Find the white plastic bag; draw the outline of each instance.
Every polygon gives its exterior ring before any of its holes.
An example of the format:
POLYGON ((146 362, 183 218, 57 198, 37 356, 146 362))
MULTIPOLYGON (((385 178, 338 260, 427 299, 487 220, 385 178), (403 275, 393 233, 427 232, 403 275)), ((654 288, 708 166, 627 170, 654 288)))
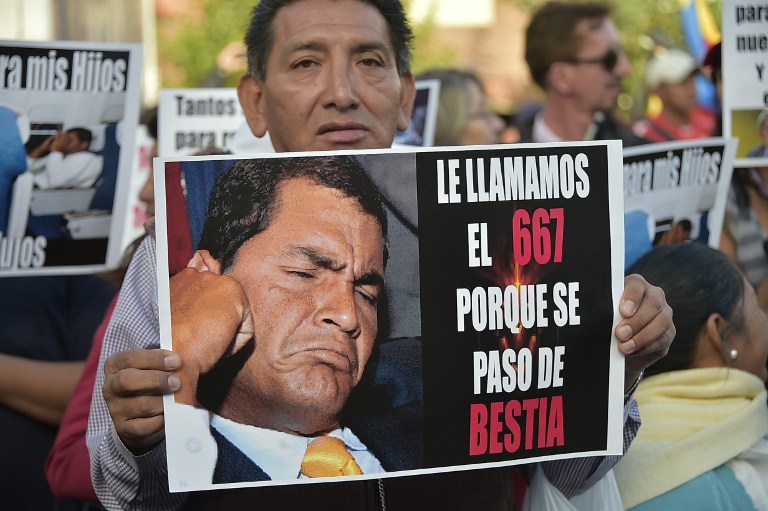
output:
POLYGON ((532 478, 523 507, 523 511, 623 511, 623 507, 614 475, 612 470, 593 486, 585 492, 569 500, 554 486, 548 480, 541 467, 537 465, 532 478))

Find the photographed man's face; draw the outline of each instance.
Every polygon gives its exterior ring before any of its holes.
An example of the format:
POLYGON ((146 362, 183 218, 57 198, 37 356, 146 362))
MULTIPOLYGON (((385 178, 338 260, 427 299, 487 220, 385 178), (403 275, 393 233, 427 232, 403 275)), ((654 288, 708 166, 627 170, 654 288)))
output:
POLYGON ((766 118, 761 124, 759 128, 759 134, 761 138, 763 145, 768 146, 768 118, 766 118))
POLYGON ((572 84, 580 104, 584 109, 590 112, 607 111, 614 108, 621 89, 621 80, 631 72, 631 66, 626 56, 621 50, 622 46, 619 33, 613 22, 606 17, 595 30, 588 27, 592 20, 582 20, 577 28, 583 35, 581 47, 577 55, 578 60, 590 60, 602 58, 611 48, 619 51, 619 57, 613 69, 609 71, 600 63, 580 64, 576 66, 576 72, 573 76, 572 84))
POLYGON ((665 109, 668 109, 675 114, 688 116, 698 105, 698 100, 695 82, 696 73, 691 73, 686 79, 679 83, 675 84, 663 84, 659 86, 657 92, 663 103, 665 109))
POLYGON ((276 151, 334 150, 390 147, 396 130, 407 128, 414 96, 414 83, 411 75, 400 76, 396 64, 396 56, 389 39, 387 23, 375 7, 356 0, 302 0, 280 8, 273 21, 274 42, 266 65, 266 79, 262 82, 251 77, 243 77, 239 86, 240 100, 252 131, 260 137, 268 130, 276 151))
POLYGON ((383 288, 384 261, 382 232, 376 218, 362 211, 356 200, 304 178, 294 178, 281 183, 277 198, 278 208, 268 228, 242 245, 228 274, 241 283, 250 303, 255 325, 255 347, 239 377, 238 389, 248 389, 247 404, 252 406, 261 427, 304 434, 316 433, 318 428, 329 428, 328 417, 337 418, 351 391, 359 381, 372 350, 377 332, 377 303, 383 288))
POLYGON ((90 144, 89 142, 80 140, 75 132, 68 131, 61 134, 60 137, 63 139, 60 151, 64 154, 73 154, 79 152, 86 151, 90 144))

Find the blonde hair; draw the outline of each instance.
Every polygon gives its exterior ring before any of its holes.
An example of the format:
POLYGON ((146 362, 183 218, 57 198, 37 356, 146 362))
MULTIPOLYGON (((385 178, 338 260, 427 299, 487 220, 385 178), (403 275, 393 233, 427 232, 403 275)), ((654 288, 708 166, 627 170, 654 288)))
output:
POLYGON ((417 76, 416 80, 427 80, 431 79, 440 81, 440 95, 434 141, 435 146, 458 145, 460 138, 464 132, 472 114, 470 100, 470 88, 473 83, 483 91, 482 81, 475 74, 469 71, 443 68, 427 71, 417 76))

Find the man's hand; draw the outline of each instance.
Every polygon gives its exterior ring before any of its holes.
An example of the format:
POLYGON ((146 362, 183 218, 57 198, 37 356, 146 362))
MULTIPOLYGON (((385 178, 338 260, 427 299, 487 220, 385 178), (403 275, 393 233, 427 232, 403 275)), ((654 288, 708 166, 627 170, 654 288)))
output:
POLYGON ((135 455, 140 455, 149 451, 161 442, 164 437, 164 421, 162 395, 179 389, 180 385, 179 378, 172 373, 181 365, 181 360, 177 354, 164 350, 144 350, 138 349, 116 353, 105 360, 105 380, 102 391, 117 432, 124 445, 135 455))
POLYGON ((629 390, 643 370, 667 354, 676 332, 673 322, 672 308, 666 302, 662 288, 650 285, 641 275, 633 274, 624 278, 624 289, 619 306, 619 310, 624 319, 617 325, 615 332, 620 351, 626 355, 625 366, 625 393, 629 390))
POLYGON ((37 159, 43 157, 51 151, 51 147, 54 141, 58 135, 52 135, 47 138, 39 145, 36 147, 28 154, 31 159, 37 159))
POLYGON ((58 133, 53 140, 50 146, 50 152, 62 152, 62 150, 66 148, 68 140, 69 135, 66 133, 58 133))
POLYGON ((253 336, 254 329, 249 302, 241 285, 233 278, 210 271, 189 267, 172 277, 170 283, 172 334, 174 351, 180 355, 183 362, 181 368, 177 373, 183 383, 176 395, 177 402, 198 406, 197 391, 199 376, 211 370, 218 361, 239 351, 253 336))

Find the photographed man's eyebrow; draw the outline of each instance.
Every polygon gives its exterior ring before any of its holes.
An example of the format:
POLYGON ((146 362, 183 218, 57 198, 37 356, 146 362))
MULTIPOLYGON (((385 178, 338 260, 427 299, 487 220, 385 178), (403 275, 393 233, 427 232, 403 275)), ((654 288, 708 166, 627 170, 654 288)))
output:
POLYGON ((384 288, 384 278, 380 273, 375 271, 371 271, 355 279, 355 284, 361 286, 365 286, 372 285, 380 288, 384 288))
MULTIPOLYGON (((304 246, 295 247, 295 252, 308 259, 313 265, 333 271, 340 271, 346 268, 348 264, 336 261, 312 248, 304 246)), ((355 278, 355 285, 372 285, 384 287, 384 279, 382 274, 376 271, 372 271, 355 278)))
POLYGON ((305 246, 298 246, 291 251, 309 260, 313 264, 320 267, 334 271, 338 271, 343 270, 346 266, 346 264, 335 260, 328 256, 321 253, 315 249, 305 246))

